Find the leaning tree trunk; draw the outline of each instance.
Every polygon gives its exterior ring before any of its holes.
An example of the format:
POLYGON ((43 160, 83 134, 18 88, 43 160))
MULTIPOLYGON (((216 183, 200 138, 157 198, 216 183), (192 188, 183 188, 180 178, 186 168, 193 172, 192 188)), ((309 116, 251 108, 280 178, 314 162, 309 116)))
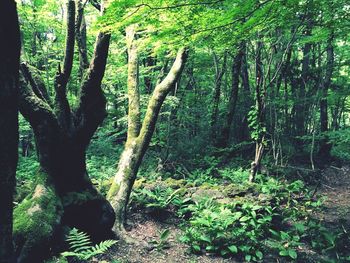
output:
POLYGON ((99 33, 96 42, 94 54, 85 79, 82 83, 79 103, 76 109, 71 110, 67 99, 66 88, 70 77, 73 61, 75 31, 75 1, 69 0, 68 4, 66 48, 62 71, 59 67, 54 84, 56 95, 53 103, 46 93, 44 87, 36 82, 30 67, 22 63, 21 70, 20 111, 29 122, 34 132, 40 168, 34 192, 25 199, 15 210, 14 232, 19 262, 39 262, 47 256, 52 242, 61 227, 66 225, 78 228, 88 233, 94 238, 98 239, 108 234, 114 223, 115 216, 113 209, 106 199, 95 189, 86 171, 85 153, 93 134, 106 116, 106 101, 101 88, 101 82, 104 74, 107 58, 110 39, 110 35, 106 33, 99 33))
POLYGON ((140 128, 139 101, 139 95, 137 87, 137 49, 133 37, 135 33, 129 32, 127 41, 129 54, 128 83, 129 111, 128 118, 128 138, 123 152, 120 159, 115 177, 107 196, 115 211, 116 215, 114 230, 120 233, 124 232, 124 225, 126 218, 126 209, 134 182, 143 157, 148 147, 152 137, 161 107, 168 93, 173 89, 181 74, 187 58, 187 49, 183 48, 179 50, 175 61, 167 76, 156 86, 148 104, 147 110, 141 127, 140 128))
POLYGON ((0 150, 0 242, 0 263, 6 263, 15 262, 13 255, 13 243, 12 239, 13 217, 13 198, 15 187, 15 178, 18 155, 18 78, 20 50, 20 37, 18 19, 15 2, 12 0, 2 0, 0 3, 0 36, 1 40, 0 49, 0 150))

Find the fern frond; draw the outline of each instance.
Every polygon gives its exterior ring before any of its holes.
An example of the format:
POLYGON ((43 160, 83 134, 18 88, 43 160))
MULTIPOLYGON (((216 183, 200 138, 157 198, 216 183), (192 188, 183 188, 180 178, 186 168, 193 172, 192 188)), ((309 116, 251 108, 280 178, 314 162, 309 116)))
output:
POLYGON ((68 251, 61 253, 62 256, 67 257, 76 257, 82 260, 87 260, 96 255, 104 253, 112 246, 118 241, 112 240, 106 240, 99 243, 93 246, 89 235, 83 232, 73 228, 70 232, 66 240, 69 244, 72 251, 68 251))

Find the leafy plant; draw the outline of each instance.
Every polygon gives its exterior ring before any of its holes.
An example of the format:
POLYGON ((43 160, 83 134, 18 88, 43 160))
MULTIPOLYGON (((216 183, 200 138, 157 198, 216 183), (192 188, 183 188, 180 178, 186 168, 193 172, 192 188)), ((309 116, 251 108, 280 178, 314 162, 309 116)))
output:
POLYGON ((165 209, 181 194, 182 190, 181 188, 177 189, 174 191, 172 188, 168 187, 165 188, 160 186, 156 186, 155 188, 151 190, 143 188, 140 190, 135 191, 135 193, 133 197, 133 200, 140 205, 150 208, 154 210, 163 210, 165 209))
POLYGON ((168 239, 170 235, 170 231, 169 229, 165 229, 164 231, 159 232, 159 239, 154 239, 149 242, 154 246, 154 248, 158 250, 162 250, 170 247, 168 240, 168 239))
POLYGON ((91 258, 96 255, 105 253, 112 246, 118 242, 115 240, 106 240, 99 243, 94 246, 88 234, 85 233, 75 228, 73 228, 69 233, 66 241, 69 243, 71 251, 67 251, 60 253, 64 257, 75 257, 81 260, 87 260, 91 258))
POLYGON ((242 257, 249 261, 257 261, 263 259, 263 243, 262 241, 271 222, 273 214, 273 209, 268 206, 264 207, 256 204, 244 203, 220 204, 210 199, 188 206, 192 213, 192 215, 189 226, 185 229, 185 235, 180 239, 184 242, 189 244, 194 252, 198 252, 205 251, 211 253, 219 254, 223 256, 237 255, 242 257))

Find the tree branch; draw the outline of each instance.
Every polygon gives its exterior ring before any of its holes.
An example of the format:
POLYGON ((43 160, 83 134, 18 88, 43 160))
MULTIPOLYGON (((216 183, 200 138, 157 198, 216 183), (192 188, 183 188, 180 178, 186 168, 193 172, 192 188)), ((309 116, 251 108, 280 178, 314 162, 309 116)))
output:
POLYGON ((51 108, 53 107, 52 102, 45 86, 44 82, 39 77, 37 72, 33 71, 33 69, 26 63, 21 63, 20 67, 20 71, 27 83, 31 86, 33 91, 36 96, 48 104, 51 108))
POLYGON ((138 84, 138 53, 136 41, 135 37, 136 33, 136 29, 137 25, 133 24, 126 28, 126 40, 128 51, 128 78, 127 82, 128 98, 128 133, 127 131, 128 140, 135 138, 139 135, 140 129, 140 96, 138 84))
POLYGON ((99 0, 89 0, 89 1, 93 7, 94 6, 97 10, 101 11, 101 4, 97 1, 99 0))
POLYGON ((25 80, 24 76, 20 76, 20 89, 19 104, 19 108, 21 113, 30 124, 35 131, 39 125, 48 120, 53 121, 51 122, 56 122, 56 118, 54 113, 47 103, 46 103, 36 95, 30 87, 30 83, 25 80))
POLYGON ((58 69, 55 77, 54 86, 56 92, 55 101, 55 108, 58 120, 60 124, 65 130, 69 130, 71 126, 71 112, 69 103, 66 94, 66 89, 70 75, 72 70, 74 53, 75 31, 75 2, 72 0, 68 0, 67 7, 67 31, 66 36, 65 55, 63 65, 63 72, 59 64, 58 69))
POLYGON ((86 147, 97 128, 102 122, 106 115, 106 100, 102 91, 101 86, 102 78, 103 78, 107 61, 110 38, 110 34, 106 33, 100 33, 97 37, 94 54, 86 77, 82 85, 79 104, 74 115, 74 122, 77 130, 75 135, 77 140, 81 141, 82 146, 86 147))
POLYGON ((167 95, 174 87, 176 83, 180 77, 186 62, 188 55, 188 48, 181 48, 178 52, 177 56, 169 72, 165 78, 156 86, 148 105, 145 117, 143 121, 141 129, 140 134, 137 139, 141 145, 141 152, 145 152, 150 142, 161 107, 167 95))
POLYGON ((75 26, 75 30, 76 40, 78 48, 79 53, 80 71, 80 79, 82 79, 85 71, 89 66, 87 51, 86 38, 86 26, 84 14, 84 9, 87 2, 83 3, 82 4, 82 0, 77 0, 76 5, 76 13, 77 11, 75 26))

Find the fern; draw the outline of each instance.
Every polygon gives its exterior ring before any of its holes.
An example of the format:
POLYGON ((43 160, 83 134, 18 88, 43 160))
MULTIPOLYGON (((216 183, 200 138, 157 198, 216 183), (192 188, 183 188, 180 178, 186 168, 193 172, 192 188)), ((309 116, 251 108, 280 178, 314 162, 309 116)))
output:
POLYGON ((96 255, 105 253, 110 247, 114 245, 117 241, 113 240, 106 240, 99 243, 94 246, 91 241, 89 235, 75 228, 70 231, 66 240, 70 246, 70 251, 66 251, 60 254, 64 257, 76 257, 81 260, 87 260, 96 255))

